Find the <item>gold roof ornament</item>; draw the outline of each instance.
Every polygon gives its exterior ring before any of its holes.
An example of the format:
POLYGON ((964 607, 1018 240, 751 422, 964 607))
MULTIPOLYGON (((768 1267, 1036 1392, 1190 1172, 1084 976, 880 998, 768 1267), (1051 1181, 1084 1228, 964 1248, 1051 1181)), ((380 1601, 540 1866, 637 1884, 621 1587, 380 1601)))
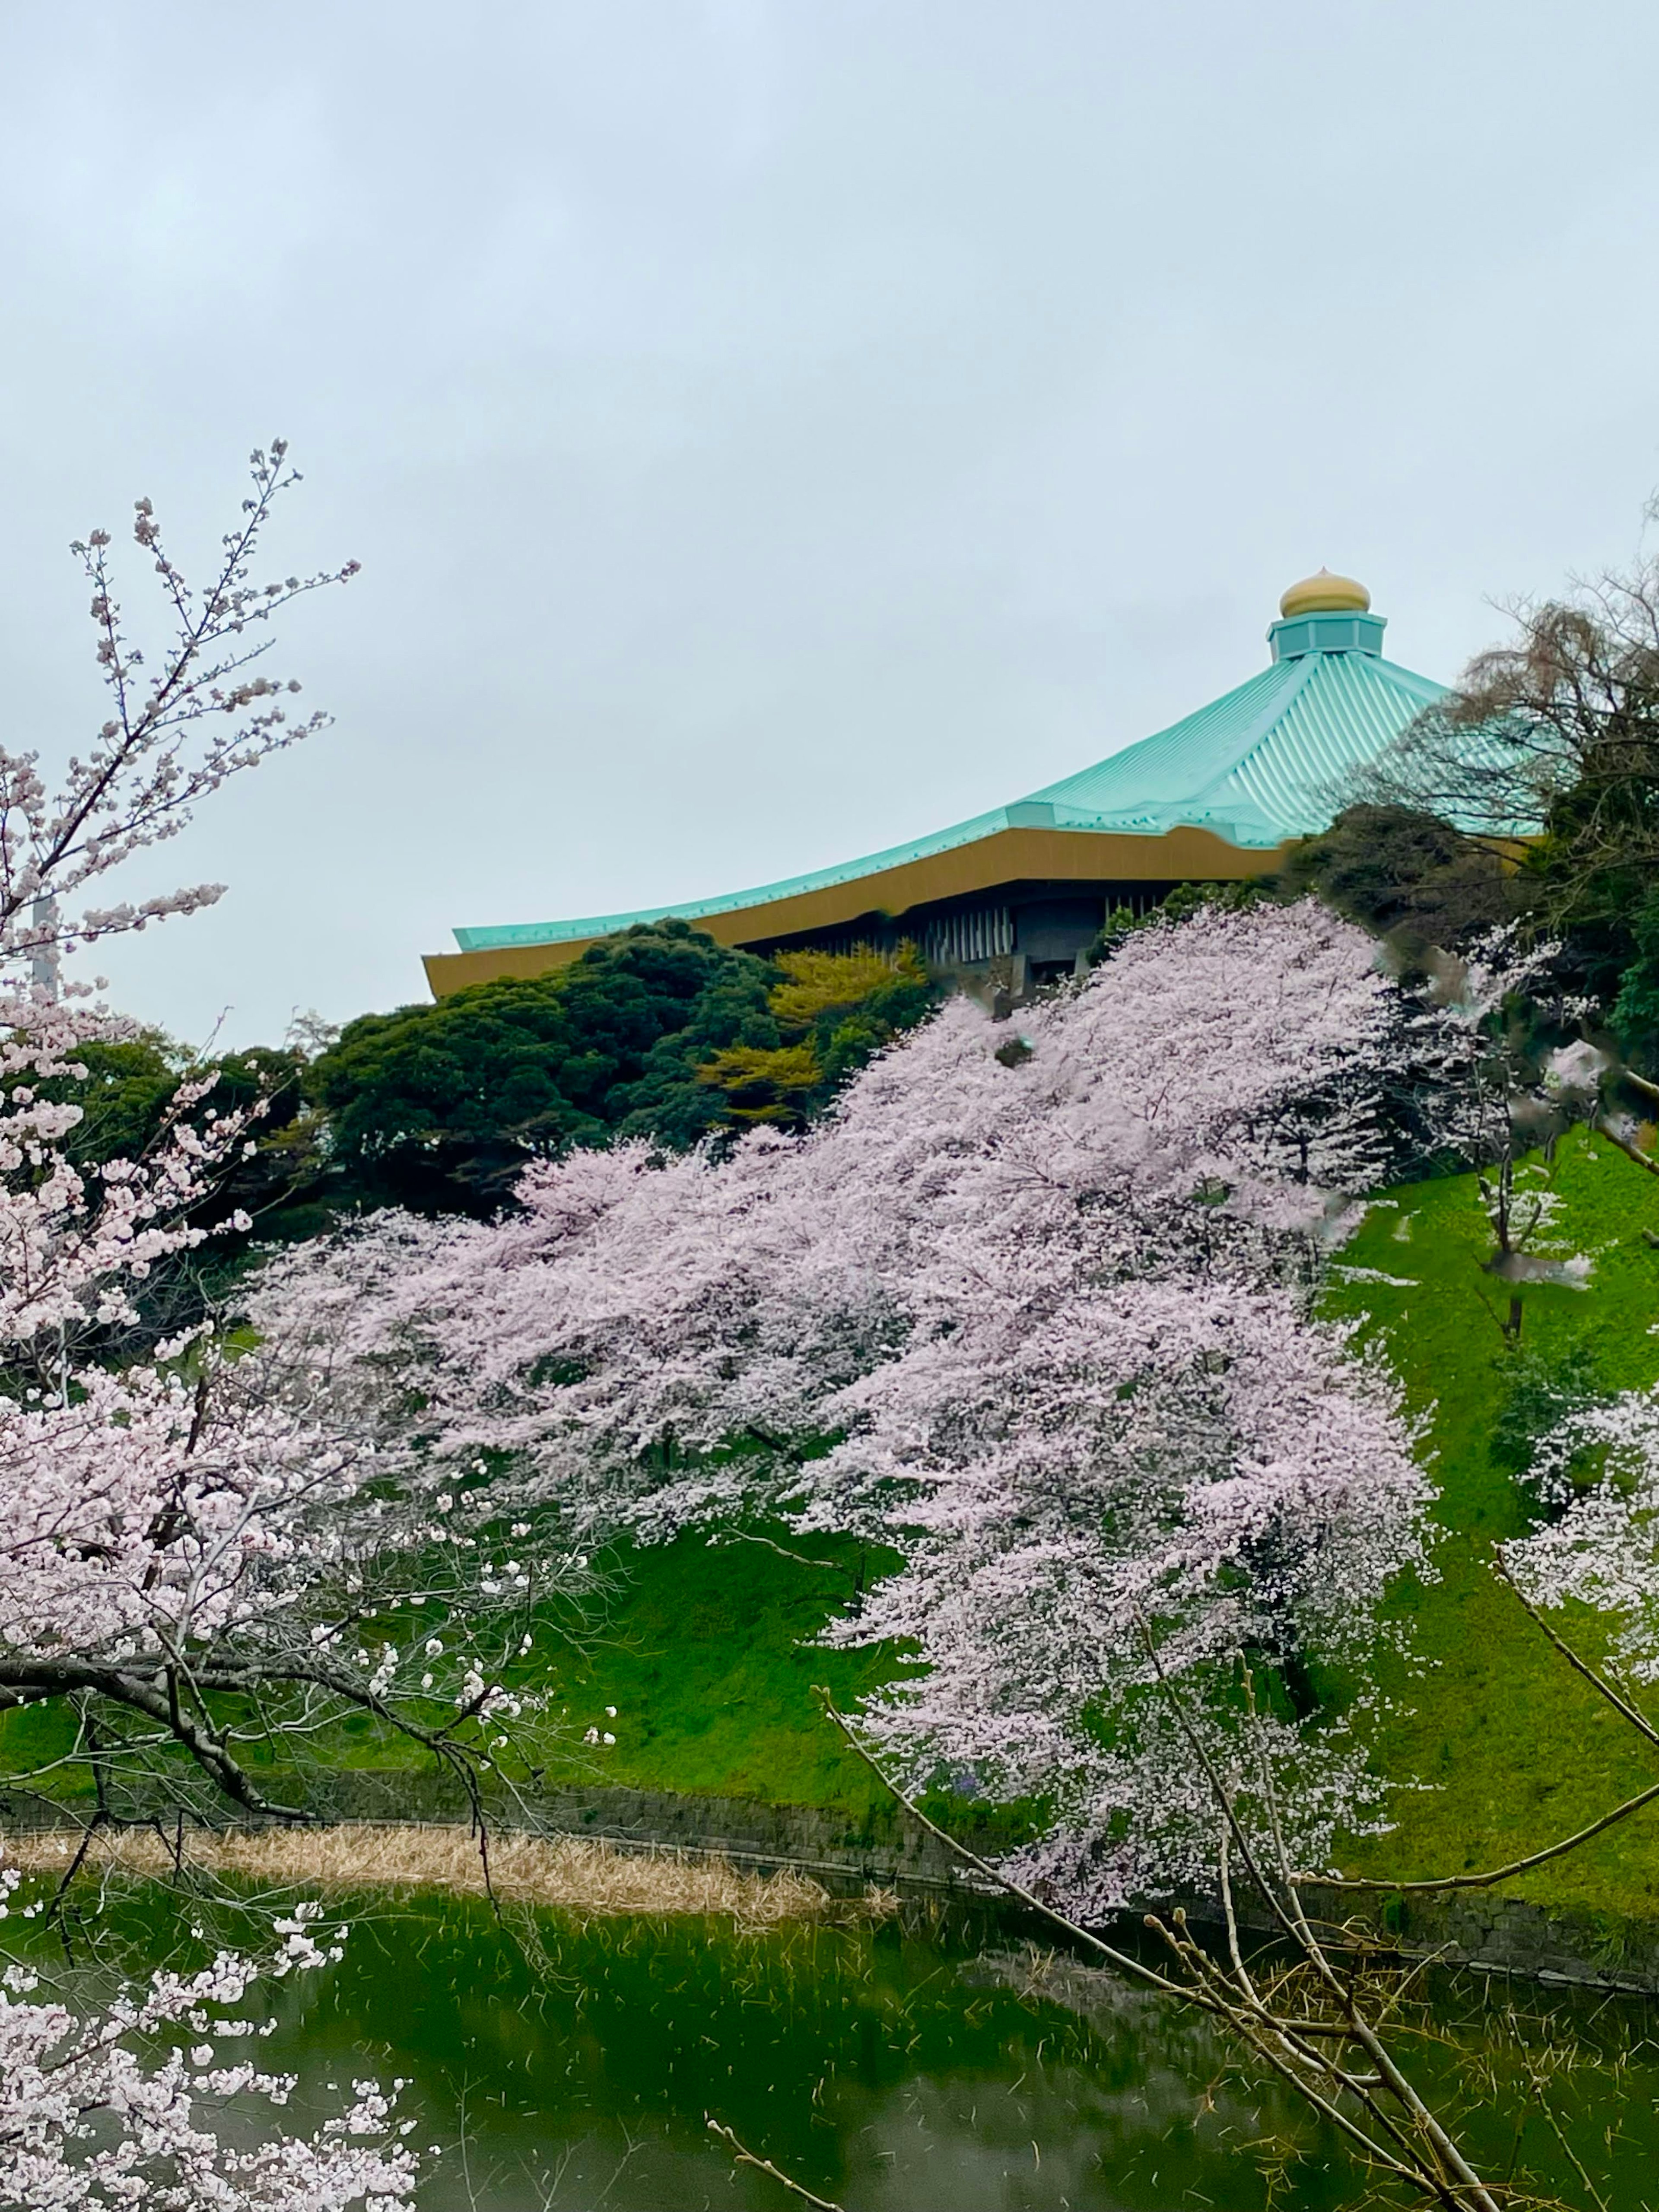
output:
POLYGON ((1293 584, 1284 593, 1279 603, 1281 618, 1291 619, 1310 614, 1329 612, 1369 612, 1371 602, 1368 589, 1353 579, 1334 574, 1323 567, 1315 574, 1293 584))

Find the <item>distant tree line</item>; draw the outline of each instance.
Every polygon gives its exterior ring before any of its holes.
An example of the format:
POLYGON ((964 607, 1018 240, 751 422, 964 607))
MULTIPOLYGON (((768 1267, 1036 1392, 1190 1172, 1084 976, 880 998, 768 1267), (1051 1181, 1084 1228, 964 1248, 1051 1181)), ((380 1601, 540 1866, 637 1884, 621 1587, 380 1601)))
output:
POLYGON ((249 1243, 311 1236, 342 1213, 392 1203, 424 1213, 493 1214, 508 1204, 523 1169, 577 1147, 643 1135, 672 1152, 764 1121, 799 1128, 821 1111, 851 1073, 927 1012, 940 995, 913 950, 783 953, 770 961, 726 947, 676 918, 605 939, 568 965, 543 976, 477 984, 441 1000, 358 1018, 342 1030, 203 1060, 155 1030, 82 1048, 87 1079, 60 1079, 84 1116, 67 1142, 79 1165, 148 1156, 170 1122, 180 1085, 217 1076, 195 1116, 264 1102, 254 1139, 199 1206, 200 1222, 221 1231, 188 1262, 197 1295, 235 1272, 249 1243), (252 1225, 240 1232, 223 1224, 245 1214, 252 1225))
POLYGON ((1389 937, 1407 959, 1458 943, 1494 925, 1514 921, 1533 943, 1554 943, 1558 979, 1596 1005, 1603 1042, 1618 1051, 1631 1073, 1649 1081, 1659 1073, 1659 558, 1649 557, 1559 598, 1516 605, 1512 639, 1476 657, 1456 687, 1409 728, 1355 784, 1352 805, 1291 860, 1290 886, 1315 888, 1340 911, 1389 937))

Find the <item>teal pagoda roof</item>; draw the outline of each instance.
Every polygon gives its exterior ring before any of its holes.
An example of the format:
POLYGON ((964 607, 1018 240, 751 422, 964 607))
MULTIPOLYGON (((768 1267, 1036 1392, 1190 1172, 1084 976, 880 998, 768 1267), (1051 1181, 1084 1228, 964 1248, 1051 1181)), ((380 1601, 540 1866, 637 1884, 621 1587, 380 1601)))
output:
POLYGON ((455 929, 463 954, 587 940, 672 915, 696 921, 781 902, 902 869, 1013 830, 1044 829, 1152 840, 1182 829, 1206 830, 1242 853, 1266 853, 1328 824, 1333 793, 1352 770, 1374 758, 1424 710, 1443 696, 1446 687, 1382 657, 1382 618, 1372 615, 1364 587, 1323 571, 1284 594, 1281 618, 1267 632, 1273 656, 1265 670, 1167 728, 1127 745, 1091 766, 997 808, 933 833, 836 866, 713 897, 567 921, 455 929))

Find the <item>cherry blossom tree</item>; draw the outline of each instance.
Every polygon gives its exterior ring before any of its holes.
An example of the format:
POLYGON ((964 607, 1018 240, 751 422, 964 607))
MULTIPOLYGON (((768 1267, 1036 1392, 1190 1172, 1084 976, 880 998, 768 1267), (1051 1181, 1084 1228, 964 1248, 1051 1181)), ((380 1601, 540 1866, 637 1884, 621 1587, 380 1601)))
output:
POLYGON ((64 1142, 78 1121, 76 1045, 123 1029, 60 960, 117 933, 202 907, 218 890, 202 884, 140 905, 88 903, 109 872, 182 827, 203 797, 320 724, 288 719, 295 684, 263 672, 271 615, 350 569, 258 585, 253 562, 274 502, 297 482, 281 443, 252 456, 252 491, 208 585, 198 592, 166 550, 150 501, 137 502, 133 538, 160 578, 173 635, 152 657, 132 641, 113 593, 108 535, 81 544, 108 712, 94 744, 50 792, 35 755, 0 754, 0 1711, 63 1699, 77 1715, 73 1756, 93 1767, 100 1818, 113 1814, 109 1790, 143 1773, 193 1804, 217 1791, 251 1810, 300 1813, 255 1786, 240 1746, 279 1735, 303 1746, 334 1708, 354 1706, 416 1735, 469 1784, 514 1698, 493 1676, 524 1631, 503 1615, 530 1586, 529 1554, 508 1565, 410 1491, 390 1496, 347 1403, 277 1334, 252 1350, 204 1323, 135 1365, 112 1360, 113 1334, 135 1323, 135 1286, 205 1234, 190 1217, 251 1135, 258 1112, 216 1113, 210 1078, 182 1085, 149 1157, 77 1167, 64 1142), (486 1582, 503 1606, 457 1609, 478 1633, 392 1636, 385 1617, 398 1605, 439 1607, 486 1582))
MULTIPOLYGON (((321 724, 290 719, 294 684, 264 671, 270 618, 300 596, 352 570, 257 584, 257 547, 276 500, 297 481, 281 444, 252 455, 251 495, 199 592, 167 552, 149 501, 137 502, 133 538, 161 581, 171 634, 154 656, 133 641, 112 592, 111 539, 101 532, 76 548, 89 580, 106 717, 52 788, 35 754, 0 750, 0 1714, 52 1700, 73 1715, 70 1747, 46 1767, 89 1766, 97 1794, 87 1834, 125 1811, 223 1806, 304 1817, 254 1784, 244 1750, 249 1740, 303 1746, 339 1710, 368 1711, 416 1737, 469 1784, 504 1746, 515 1699, 480 1660, 517 1650, 535 1555, 497 1562, 476 1529, 441 1516, 428 1497, 383 1482, 374 1445, 308 1346, 228 1340, 210 1319, 136 1362, 130 1354, 137 1285, 204 1237, 191 1217, 251 1138, 259 1111, 218 1112, 208 1079, 185 1082, 143 1158, 77 1166, 69 1147, 86 1042, 126 1031, 64 961, 113 935, 210 904, 219 887, 200 884, 143 902, 98 903, 112 871, 183 828, 203 798, 321 724), (412 1634, 385 1631, 398 1607, 427 1607, 412 1634), (464 1589, 458 1627, 435 1613, 464 1589)), ((266 1960, 225 1955, 194 1976, 158 1972, 147 1990, 106 2001, 80 1984, 52 1996, 21 1959, 0 1961, 0 2197, 27 2209, 144 2203, 189 2212, 392 2207, 407 2200, 416 2173, 379 2088, 360 2082, 353 2107, 309 2137, 276 2133, 249 2145, 243 2112, 222 2130, 215 2114, 251 2097, 281 2105, 289 2085, 215 2052, 258 2024, 239 2008, 260 1983, 325 1965, 306 1906, 276 1926, 277 1950, 266 1960)), ((10 1795, 46 1778, 10 1772, 10 1795)))
POLYGON ((1659 1680, 1659 1389, 1630 1390, 1571 1412, 1536 1449, 1534 1468, 1545 1504, 1559 1516, 1504 1547, 1504 1562, 1512 1578, 1534 1604, 1551 1609, 1575 1601, 1608 1615, 1614 1652, 1624 1673, 1637 1682, 1659 1680))
POLYGON ((1550 988, 1551 970, 1561 948, 1552 942, 1523 943, 1516 924, 1486 932, 1459 956, 1441 956, 1430 987, 1431 1006, 1418 1024, 1434 1076, 1434 1093, 1440 1130, 1449 1149, 1473 1165, 1493 1238, 1495 1271, 1517 1276, 1527 1256, 1543 1242, 1557 1208, 1531 1160, 1540 1146, 1549 1148, 1582 1103, 1587 1079, 1582 1053, 1541 1052, 1527 1030, 1545 1015, 1559 1029, 1582 1021, 1591 1011, 1589 1002, 1550 988))
POLYGON ((831 1632, 837 1640, 906 1639, 926 1665, 866 1710, 868 1738, 907 1779, 1048 1800, 1057 1818, 1027 1870, 1082 1906, 1200 1872, 1213 1852, 1213 1808, 1183 1787, 1145 1642, 1149 1626, 1225 1753, 1245 1657, 1273 1685, 1263 1724, 1297 1781, 1297 1850, 1316 1853, 1372 1808, 1361 1748, 1340 1717, 1321 1711, 1316 1666, 1359 1650, 1392 1576, 1423 1571, 1425 1482, 1388 1377, 1309 1308, 1319 1261, 1377 1170, 1407 1011, 1363 933, 1310 903, 1198 916, 1131 935, 1085 984, 1022 1012, 1017 1034, 963 1000, 865 1070, 826 1121, 799 1139, 760 1131, 731 1153, 663 1160, 641 1146, 575 1155, 526 1176, 520 1214, 496 1225, 426 1224, 383 1215, 334 1246, 274 1262, 253 1306, 262 1327, 322 1346, 386 1412, 379 1441, 391 1460, 455 1469, 458 1492, 511 1510, 552 1512, 579 1536, 629 1529, 644 1540, 768 1515, 896 1546, 905 1563, 831 1632))

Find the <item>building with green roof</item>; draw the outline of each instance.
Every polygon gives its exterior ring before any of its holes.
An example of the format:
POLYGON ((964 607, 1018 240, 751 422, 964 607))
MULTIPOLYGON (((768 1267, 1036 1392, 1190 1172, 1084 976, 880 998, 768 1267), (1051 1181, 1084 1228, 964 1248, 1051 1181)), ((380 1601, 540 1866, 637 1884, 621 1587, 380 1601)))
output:
POLYGON ((1382 658, 1383 618, 1373 614, 1364 586, 1322 569, 1284 593, 1266 669, 1174 725, 1010 804, 894 848, 757 889, 620 914, 540 923, 457 928, 458 951, 426 957, 428 981, 439 997, 476 981, 544 973, 574 958, 599 939, 637 924, 679 916, 724 943, 757 951, 914 941, 939 972, 1004 972, 1013 988, 1070 969, 1115 905, 1143 909, 1182 881, 1237 880, 1275 871, 1288 843, 1328 825, 1333 791, 1444 694, 1444 687, 1382 658))

